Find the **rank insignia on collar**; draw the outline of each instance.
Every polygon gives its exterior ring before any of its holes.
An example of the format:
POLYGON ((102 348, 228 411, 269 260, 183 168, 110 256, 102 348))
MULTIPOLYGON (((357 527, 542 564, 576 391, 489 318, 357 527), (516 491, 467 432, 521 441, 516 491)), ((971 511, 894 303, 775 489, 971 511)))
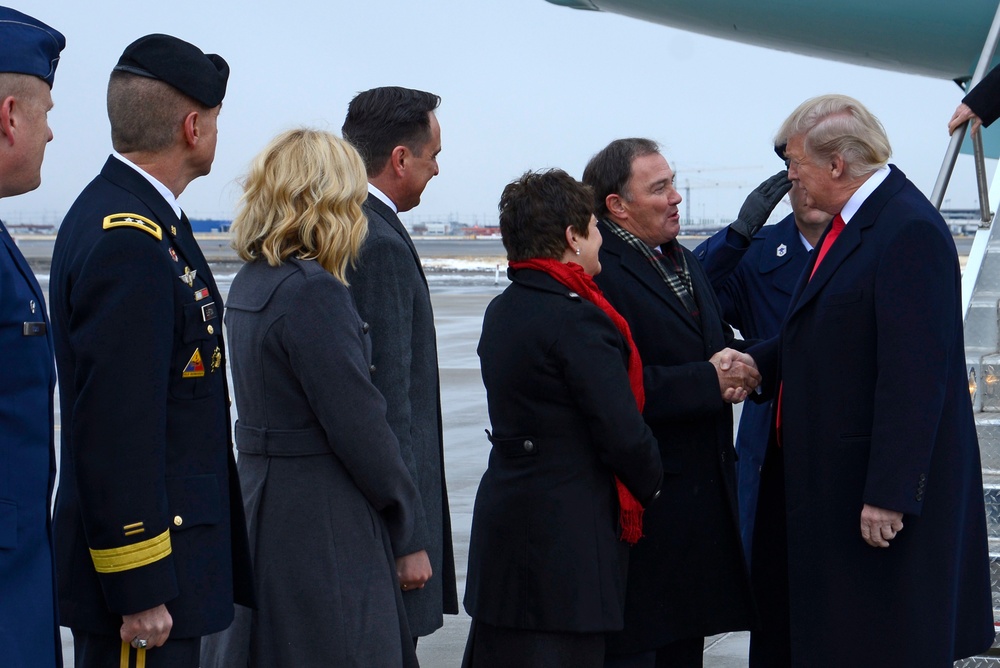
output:
POLYGON ((179 262, 179 259, 177 254, 173 247, 169 247, 168 250, 170 255, 174 262, 179 262))
POLYGON ((176 226, 172 225, 170 227, 170 231, 172 236, 176 236, 177 232, 176 226))
POLYGON ((211 359, 211 372, 213 373, 221 366, 222 358, 220 346, 216 346, 211 359))
POLYGON ((205 374, 205 370, 202 359, 200 354, 200 350, 196 348, 192 356, 184 369, 182 375, 184 378, 203 377, 205 374))
POLYGON ((787 251, 787 247, 785 244, 781 244, 776 248, 776 253, 777 257, 782 257, 786 255, 787 251))
POLYGON ((185 273, 179 276, 179 277, 184 283, 190 287, 193 287, 194 279, 195 281, 197 270, 191 270, 189 266, 185 266, 185 273))
POLYGON ((202 288, 202 289, 195 291, 194 294, 195 301, 200 301, 205 298, 206 298, 210 295, 208 288, 202 288))

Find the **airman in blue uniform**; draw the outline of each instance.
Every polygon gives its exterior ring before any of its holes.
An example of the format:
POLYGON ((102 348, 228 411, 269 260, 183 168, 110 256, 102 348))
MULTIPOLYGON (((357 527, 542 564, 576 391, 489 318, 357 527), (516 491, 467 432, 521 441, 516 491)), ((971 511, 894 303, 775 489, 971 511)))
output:
MULTIPOLYGON (((62 666, 56 605, 49 509, 55 476, 53 436, 53 392, 55 381, 52 343, 43 292, 13 238, 0 221, 0 347, 4 352, 3 382, 0 386, 0 658, 0 664, 15 668, 62 666)), ((5 7, 0 9, 0 197, 10 197, 38 188, 44 149, 52 137, 45 115, 52 106, 51 86, 65 40, 62 34, 34 18, 5 7)))
MULTIPOLYGON (((777 334, 789 304, 793 290, 814 246, 832 217, 824 212, 806 206, 797 185, 789 191, 793 212, 774 225, 741 228, 738 222, 722 230, 696 248, 695 254, 705 269, 720 301, 725 319, 739 330, 744 339, 769 339, 777 334)), ((743 405, 735 447, 737 451, 737 487, 741 536, 748 563, 750 558, 760 476, 770 428, 771 402, 745 401, 743 405)), ((765 219, 758 219, 762 226, 765 219)))

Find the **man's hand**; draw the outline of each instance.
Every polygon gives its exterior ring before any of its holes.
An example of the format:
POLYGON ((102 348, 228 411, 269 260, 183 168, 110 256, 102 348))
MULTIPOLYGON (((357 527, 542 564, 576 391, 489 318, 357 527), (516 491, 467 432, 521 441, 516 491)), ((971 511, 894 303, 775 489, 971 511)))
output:
POLYGON ((397 573, 401 588, 405 591, 416 589, 422 589, 427 581, 432 577, 432 568, 426 550, 396 558, 397 573))
POLYGON ((895 538, 898 532, 903 530, 902 513, 884 509, 865 504, 861 514, 861 536, 870 545, 874 547, 889 547, 889 541, 895 538))
POLYGON ((123 642, 130 643, 135 639, 146 640, 146 648, 161 647, 167 640, 172 627, 172 618, 165 605, 162 604, 154 608, 134 614, 123 616, 123 623, 119 633, 123 642))
POLYGON ((744 400, 749 392, 754 390, 762 378, 757 370, 755 361, 749 355, 730 348, 725 348, 712 356, 709 361, 715 366, 719 380, 721 393, 723 400, 729 403, 738 403, 744 400))
POLYGON ((777 204, 792 187, 791 181, 787 180, 787 170, 782 170, 761 183, 756 189, 749 194, 741 208, 737 218, 729 227, 734 232, 742 236, 749 242, 764 224, 777 204))
POLYGON ((978 133, 982 124, 981 120, 965 103, 961 103, 956 109, 948 124, 948 131, 951 136, 955 130, 967 121, 972 120, 971 130, 973 134, 978 133))

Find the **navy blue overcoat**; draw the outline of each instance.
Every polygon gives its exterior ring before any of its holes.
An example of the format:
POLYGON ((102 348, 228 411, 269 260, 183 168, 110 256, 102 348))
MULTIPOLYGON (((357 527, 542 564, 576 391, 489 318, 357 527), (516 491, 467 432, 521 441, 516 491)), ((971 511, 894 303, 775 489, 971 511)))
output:
POLYGON ((772 438, 762 474, 753 557, 754 588, 762 614, 762 631, 751 636, 751 665, 756 666, 951 666, 953 660, 986 649, 994 638, 980 458, 968 387, 960 303, 960 273, 955 246, 939 213, 896 167, 868 197, 830 249, 811 280, 803 273, 780 336, 748 351, 756 358, 770 392, 782 382, 781 448, 772 438), (860 536, 860 516, 864 504, 902 512, 904 527, 887 549, 870 547, 860 536))

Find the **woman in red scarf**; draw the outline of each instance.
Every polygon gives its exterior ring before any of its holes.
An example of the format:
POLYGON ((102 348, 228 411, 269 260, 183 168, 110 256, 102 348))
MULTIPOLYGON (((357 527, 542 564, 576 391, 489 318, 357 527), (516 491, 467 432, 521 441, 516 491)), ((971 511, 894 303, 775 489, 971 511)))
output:
POLYGON ((591 278, 600 271, 601 236, 591 211, 593 198, 588 188, 560 170, 526 174, 506 187, 500 201, 500 226, 510 265, 511 285, 486 309, 479 351, 492 428, 489 466, 481 481, 474 510, 465 603, 473 622, 463 664, 464 668, 521 667, 600 668, 604 659, 604 633, 622 628, 628 546, 641 538, 641 508, 657 497, 663 471, 655 440, 642 419, 642 365, 625 321, 609 305, 591 278))

